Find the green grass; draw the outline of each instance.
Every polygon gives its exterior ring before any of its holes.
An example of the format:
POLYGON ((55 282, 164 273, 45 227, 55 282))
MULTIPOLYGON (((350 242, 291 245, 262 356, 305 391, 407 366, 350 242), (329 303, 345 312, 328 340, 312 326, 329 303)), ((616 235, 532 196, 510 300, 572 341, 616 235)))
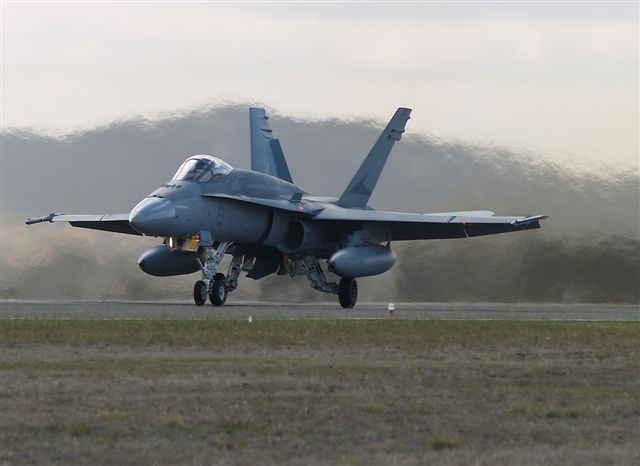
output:
POLYGON ((366 404, 359 407, 360 411, 367 414, 378 414, 383 412, 384 411, 384 407, 383 406, 379 404, 372 403, 370 404, 366 404))
MULTIPOLYGON (((389 345, 413 346, 427 343, 439 345, 489 345, 497 339, 506 342, 529 344, 546 343, 544 338, 550 338, 559 344, 566 340, 588 343, 606 339, 614 345, 618 340, 626 344, 631 339, 640 339, 640 323, 631 322, 617 323, 526 322, 518 321, 353 321, 340 320, 256 321, 250 324, 245 321, 211 321, 151 320, 140 321, 34 320, 1 320, 0 325, 0 343, 4 345, 28 344, 107 345, 145 346, 152 345, 175 346, 179 347, 260 344, 291 346, 303 346, 308 344, 389 345)), ((602 352, 595 352, 593 357, 602 358, 602 352)))
POLYGON ((530 407, 526 404, 517 404, 513 406, 512 405, 511 411, 515 414, 526 414, 530 411, 530 407))
POLYGON ((545 417, 551 419, 557 419, 561 418, 570 419, 575 419, 579 417, 580 413, 575 409, 559 410, 561 409, 552 409, 545 412, 545 417))
POLYGON ((249 422, 240 419, 230 418, 225 417, 219 420, 217 424, 226 434, 232 435, 239 431, 246 430, 250 430, 252 426, 249 422))
POLYGON ((450 449, 454 449, 459 447, 460 443, 457 438, 449 437, 440 437, 431 442, 431 449, 436 451, 450 449))

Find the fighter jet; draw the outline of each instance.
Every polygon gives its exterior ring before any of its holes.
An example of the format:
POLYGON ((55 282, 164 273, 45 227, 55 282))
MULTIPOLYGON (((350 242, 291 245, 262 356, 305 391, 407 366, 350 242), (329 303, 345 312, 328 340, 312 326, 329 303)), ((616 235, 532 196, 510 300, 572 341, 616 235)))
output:
POLYGON ((194 284, 193 297, 196 305, 201 306, 209 299, 214 306, 224 305, 229 293, 236 289, 241 272, 254 281, 273 274, 296 276, 305 275, 314 289, 337 296, 342 307, 352 309, 358 298, 357 278, 382 274, 394 265, 396 256, 390 245, 398 241, 456 238, 466 238, 540 228, 540 222, 547 216, 495 216, 491 211, 473 211, 420 214, 376 210, 368 203, 395 142, 400 140, 411 112, 410 108, 398 108, 340 197, 336 198, 314 196, 294 183, 279 140, 274 138, 264 108, 250 108, 251 170, 237 169, 219 158, 208 155, 195 155, 186 159, 173 177, 138 203, 130 213, 111 215, 80 215, 52 214, 27 220, 27 225, 43 222, 69 222, 72 226, 119 233, 163 238, 163 243, 143 253, 138 260, 141 270, 155 276, 170 276, 200 272, 203 277, 194 284), (228 254, 232 257, 226 275, 218 271, 223 257, 228 254), (339 282, 329 280, 322 265, 326 261, 326 270, 339 277, 339 282))

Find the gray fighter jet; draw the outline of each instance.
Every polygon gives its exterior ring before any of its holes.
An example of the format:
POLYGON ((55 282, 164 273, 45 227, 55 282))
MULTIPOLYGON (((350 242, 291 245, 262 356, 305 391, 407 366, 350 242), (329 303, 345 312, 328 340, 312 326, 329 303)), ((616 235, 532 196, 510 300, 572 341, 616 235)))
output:
POLYGON ((68 222, 73 226, 119 233, 160 237, 164 243, 145 252, 139 259, 139 266, 146 273, 157 276, 169 276, 201 272, 203 278, 195 283, 193 295, 196 305, 203 305, 207 298, 216 306, 224 305, 229 293, 237 288, 241 271, 256 280, 272 274, 305 275, 313 288, 326 293, 337 294, 342 307, 351 308, 356 304, 358 293, 356 278, 382 274, 394 265, 397 257, 391 248, 392 241, 456 238, 465 238, 539 228, 544 215, 521 217, 496 217, 491 211, 475 211, 422 214, 378 211, 368 204, 395 141, 400 140, 412 110, 399 107, 339 199, 314 196, 294 183, 278 139, 274 139, 264 108, 250 108, 251 170, 236 169, 219 158, 208 155, 197 155, 187 158, 172 179, 161 186, 136 205, 128 215, 76 215, 54 214, 27 220, 27 225, 42 222, 68 222), (226 253, 232 256, 227 275, 217 271, 226 253), (329 271, 340 277, 339 284, 328 280, 320 263, 325 260, 329 271))

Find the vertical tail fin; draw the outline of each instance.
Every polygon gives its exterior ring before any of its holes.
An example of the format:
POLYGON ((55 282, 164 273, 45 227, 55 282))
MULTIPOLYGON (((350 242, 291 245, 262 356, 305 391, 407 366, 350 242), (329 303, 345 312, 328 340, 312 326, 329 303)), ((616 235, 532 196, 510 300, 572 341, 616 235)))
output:
POLYGON ((265 110, 261 108, 250 108, 250 134, 251 156, 251 170, 275 176, 288 182, 292 182, 291 175, 278 139, 273 139, 271 130, 265 110))
POLYGON ((362 207, 366 206, 378 181, 394 143, 400 139, 405 127, 406 123, 410 117, 411 109, 405 108, 398 108, 386 127, 338 201, 337 204, 343 207, 362 207))

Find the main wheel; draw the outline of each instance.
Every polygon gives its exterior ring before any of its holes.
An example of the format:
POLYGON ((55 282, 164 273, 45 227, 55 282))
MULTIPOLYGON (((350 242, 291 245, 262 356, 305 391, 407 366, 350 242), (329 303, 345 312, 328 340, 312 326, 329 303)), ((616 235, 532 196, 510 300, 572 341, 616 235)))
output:
POLYGON ((207 295, 205 282, 199 279, 194 286, 194 300, 196 305, 201 306, 205 304, 207 295))
POLYGON ((338 295, 340 304, 344 308, 353 308, 357 301, 358 293, 358 289, 356 280, 352 278, 342 278, 339 284, 338 295))
POLYGON ((228 292, 225 282, 225 275, 218 273, 216 276, 212 285, 212 289, 209 298, 211 303, 216 306, 221 306, 225 303, 227 298, 228 292))

